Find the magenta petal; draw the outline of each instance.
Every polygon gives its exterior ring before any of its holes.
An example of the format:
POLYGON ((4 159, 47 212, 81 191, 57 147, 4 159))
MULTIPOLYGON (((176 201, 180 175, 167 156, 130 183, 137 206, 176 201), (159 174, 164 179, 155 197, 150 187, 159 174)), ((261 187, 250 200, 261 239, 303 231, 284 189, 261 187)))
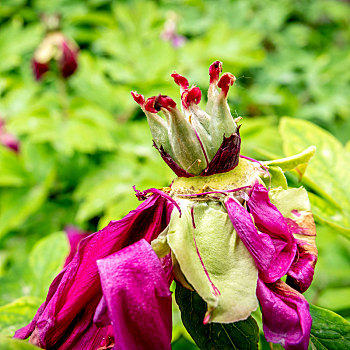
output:
POLYGON ((90 234, 85 232, 84 232, 73 226, 67 226, 65 229, 66 234, 70 245, 70 252, 67 258, 66 259, 64 267, 70 263, 77 251, 77 248, 81 240, 88 236, 90 234))
POLYGON ((173 208, 173 204, 158 195, 153 195, 125 217, 118 221, 113 221, 104 229, 88 236, 79 244, 78 251, 71 262, 61 272, 51 284, 45 303, 39 309, 31 324, 23 329, 16 332, 15 337, 24 339, 32 333, 30 342, 45 348, 55 347, 59 344, 68 345, 72 341, 74 336, 81 334, 92 327, 94 314, 102 296, 101 286, 96 261, 102 259, 143 238, 150 241, 157 237, 167 226, 169 214, 173 208))
POLYGON ((111 322, 108 310, 108 305, 103 295, 97 307, 94 315, 93 322, 99 327, 107 326, 107 325, 111 324, 111 322))
POLYGON ((157 349, 162 350, 171 349, 171 331, 172 325, 171 314, 171 294, 168 287, 167 279, 157 256, 149 244, 144 239, 106 258, 97 261, 104 296, 107 303, 113 326, 116 341, 119 350, 140 350, 157 349))
POLYGON ((280 280, 271 284, 266 284, 258 278, 257 295, 260 303, 263 319, 263 328, 266 339, 270 342, 282 344, 286 350, 307 350, 308 346, 312 321, 309 310, 309 305, 306 299, 299 293, 280 280))
POLYGON ((230 197, 225 200, 225 205, 230 219, 238 235, 251 254, 260 272, 268 277, 270 273, 270 269, 275 269, 272 265, 275 253, 275 248, 270 237, 266 234, 258 232, 252 220, 250 215, 242 205, 234 199, 230 197))
POLYGON ((272 241, 276 251, 274 257, 274 263, 268 274, 263 273, 259 275, 265 282, 270 283, 275 281, 287 273, 295 257, 297 248, 296 243, 287 221, 280 212, 271 202, 269 198, 267 189, 263 185, 256 183, 251 191, 249 200, 246 202, 250 213, 252 214, 255 224, 260 231, 269 235, 272 241))

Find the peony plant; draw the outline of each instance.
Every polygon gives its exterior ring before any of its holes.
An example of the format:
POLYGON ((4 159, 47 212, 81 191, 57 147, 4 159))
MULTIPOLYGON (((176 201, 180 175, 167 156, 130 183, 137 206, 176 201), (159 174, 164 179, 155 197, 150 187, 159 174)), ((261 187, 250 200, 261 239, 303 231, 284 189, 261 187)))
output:
MULTIPOLYGON (((30 324, 16 332, 15 337, 25 339, 29 337, 31 343, 46 349, 171 349, 171 295, 169 288, 174 278, 179 288, 197 293, 207 307, 201 323, 207 328, 211 324, 230 324, 246 320, 260 305, 263 321, 263 329, 267 341, 281 344, 287 349, 308 349, 312 321, 307 300, 302 295, 311 285, 317 258, 315 240, 316 230, 305 188, 288 188, 283 170, 296 169, 301 175, 315 150, 312 146, 299 155, 269 162, 261 162, 240 155, 239 119, 232 118, 227 101, 228 92, 236 78, 230 73, 222 74, 222 63, 216 60, 209 68, 210 83, 206 111, 200 109, 201 90, 194 86, 190 87, 187 79, 176 73, 171 75, 181 91, 181 109, 169 96, 159 95, 145 99, 143 95, 132 92, 133 98, 141 107, 147 118, 156 148, 165 162, 177 176, 169 187, 160 189, 153 188, 143 191, 135 190, 137 198, 143 203, 121 220, 111 222, 107 227, 81 240, 75 255, 51 284, 46 300, 41 306, 30 324)), ((186 313, 186 308, 180 305, 181 312, 186 313)), ((196 336, 186 324, 197 343, 196 336)))

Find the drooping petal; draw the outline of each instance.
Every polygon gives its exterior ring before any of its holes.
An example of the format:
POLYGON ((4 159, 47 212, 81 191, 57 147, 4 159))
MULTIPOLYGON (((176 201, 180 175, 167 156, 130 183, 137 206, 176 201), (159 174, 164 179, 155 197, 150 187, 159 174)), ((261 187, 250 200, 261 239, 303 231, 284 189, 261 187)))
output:
POLYGON ((269 276, 269 280, 273 281, 278 278, 274 270, 274 263, 276 250, 270 237, 266 234, 259 232, 258 231, 255 226, 250 215, 242 205, 232 197, 228 197, 225 201, 225 205, 229 217, 236 232, 252 256, 260 272, 265 276, 269 276))
POLYGON ((303 293, 308 289, 313 279, 314 271, 317 260, 318 253, 315 240, 316 236, 316 229, 309 202, 307 191, 301 187, 299 188, 293 188, 285 190, 279 188, 270 190, 270 196, 271 200, 286 218, 287 223, 296 241, 298 252, 287 274, 287 283, 294 288, 303 293))
POLYGON ((306 299, 299 293, 281 280, 271 284, 265 284, 262 280, 258 279, 257 296, 260 303, 263 319, 263 327, 265 336, 267 341, 282 344, 286 350, 307 350, 308 346, 312 321, 309 310, 309 305, 306 299))
POLYGON ((47 348, 62 344, 67 345, 74 337, 92 326, 94 313, 102 297, 102 293, 96 261, 102 259, 143 238, 150 241, 158 236, 168 224, 167 218, 174 205, 158 195, 153 195, 125 217, 118 221, 113 221, 105 228, 89 236, 81 241, 77 252, 70 264, 66 266, 51 284, 46 301, 39 309, 31 324, 23 329, 16 332, 15 337, 25 339, 33 332, 31 343, 47 348))
POLYGON ((70 245, 70 252, 65 262, 64 267, 68 265, 70 263, 77 251, 78 246, 81 240, 88 236, 90 234, 88 233, 80 230, 74 226, 67 226, 65 229, 66 234, 70 245))
POLYGON ((169 225, 169 229, 167 237, 169 245, 176 258, 182 273, 188 282, 207 303, 211 322, 229 323, 245 319, 257 308, 256 289, 257 269, 250 254, 234 230, 225 210, 220 202, 209 203, 205 202, 196 202, 178 198, 182 213, 181 219, 177 211, 173 211, 169 225))
POLYGON ((253 217, 255 224, 260 231, 269 235, 276 250, 273 263, 268 274, 262 273, 261 277, 265 282, 270 283, 275 281, 287 273, 295 257, 297 249, 295 240, 290 230, 288 223, 276 206, 271 203, 267 189, 263 185, 256 183, 251 191, 247 205, 249 210, 253 217))
POLYGON ((171 294, 168 287, 167 279, 157 256, 149 244, 144 240, 139 241, 106 258, 97 261, 103 291, 111 317, 116 341, 120 350, 146 350, 151 349, 170 350, 172 321, 171 316, 171 294))

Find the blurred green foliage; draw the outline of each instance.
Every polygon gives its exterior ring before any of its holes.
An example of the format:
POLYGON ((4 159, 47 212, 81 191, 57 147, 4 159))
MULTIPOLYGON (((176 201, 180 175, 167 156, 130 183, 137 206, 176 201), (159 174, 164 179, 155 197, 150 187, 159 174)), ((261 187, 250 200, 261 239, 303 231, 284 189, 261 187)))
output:
MULTIPOLYGON (((138 1, 80 0, 2 0, 0 6, 0 117, 6 120, 6 129, 20 139, 20 150, 18 154, 0 145, 0 333, 7 335, 30 320, 37 306, 44 298, 50 282, 62 265, 67 251, 67 244, 62 231, 68 223, 92 232, 106 225, 110 220, 121 218, 138 203, 133 193, 132 184, 140 189, 167 186, 174 177, 154 149, 145 118, 130 96, 130 90, 136 90, 148 97, 160 93, 178 97, 178 90, 169 75, 175 70, 206 91, 208 84, 208 66, 216 59, 223 61, 224 69, 236 75, 237 80, 229 95, 229 102, 234 116, 242 116, 242 154, 260 159, 270 160, 296 153, 311 145, 316 145, 318 149, 301 183, 308 189, 318 227, 319 260, 314 282, 306 295, 310 302, 337 312, 344 317, 350 318, 350 245, 346 237, 350 238, 350 140, 350 23, 350 6, 346 1, 326 0, 265 0, 226 0, 206 1, 180 0, 138 1), (62 31, 80 45, 79 69, 66 83, 51 72, 39 83, 34 80, 31 68, 31 56, 46 33, 40 17, 44 14, 57 13, 61 15, 62 31), (165 24, 176 13, 178 33, 187 39, 181 47, 173 47, 172 42, 161 39, 165 24), (27 311, 23 315, 15 305, 27 311)), ((174 349, 191 349, 195 347, 181 325, 177 309, 174 313, 174 349)), ((287 175, 289 185, 299 186, 298 177, 292 171, 287 175)))

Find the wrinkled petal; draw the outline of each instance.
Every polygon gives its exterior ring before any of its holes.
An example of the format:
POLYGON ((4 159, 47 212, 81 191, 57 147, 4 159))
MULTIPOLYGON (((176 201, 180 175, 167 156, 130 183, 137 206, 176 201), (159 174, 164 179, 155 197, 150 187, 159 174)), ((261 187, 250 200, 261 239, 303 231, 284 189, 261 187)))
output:
POLYGON ((144 239, 104 259, 97 261, 103 292, 111 317, 116 341, 120 350, 126 350, 171 349, 171 329, 172 325, 171 296, 168 286, 167 279, 157 256, 149 244, 144 239))
POLYGON ((208 166, 201 174, 201 176, 206 176, 229 171, 233 169, 238 165, 239 161, 239 157, 241 145, 241 140, 238 127, 236 132, 229 137, 223 137, 223 141, 212 160, 210 162, 208 166))
POLYGON ((35 336, 32 336, 31 343, 47 348, 53 347, 57 344, 64 344, 59 349, 67 349, 66 345, 73 341, 75 336, 85 331, 93 325, 93 316, 102 296, 100 281, 96 261, 102 259, 143 238, 150 241, 158 236, 168 224, 167 218, 173 207, 167 200, 157 195, 153 195, 125 217, 118 221, 113 221, 106 227, 82 240, 74 257, 70 264, 66 266, 51 284, 44 306, 40 307, 31 324, 23 329, 16 332, 15 337, 25 339, 33 331, 35 336))
POLYGON ((249 200, 247 202, 247 206, 253 217, 256 227, 262 232, 269 235, 275 248, 274 261, 270 268, 269 274, 262 273, 261 277, 265 282, 270 283, 275 281, 287 273, 295 257, 297 248, 295 240, 290 230, 288 223, 276 206, 271 203, 267 189, 263 185, 256 183, 251 191, 249 200))
POLYGON ((68 265, 70 263, 77 251, 78 246, 81 240, 88 236, 90 234, 85 232, 84 232, 73 226, 67 226, 65 229, 66 234, 70 245, 70 252, 65 262, 64 267, 68 265))
POLYGON ((314 271, 317 260, 318 252, 316 246, 316 228, 311 210, 307 192, 303 187, 298 188, 293 188, 285 190, 279 188, 270 190, 271 202, 281 211, 287 222, 294 237, 295 237, 298 251, 294 260, 287 274, 287 283, 294 288, 303 293, 308 289, 313 279, 314 271))
POLYGON ((265 336, 267 341, 282 344, 286 350, 307 350, 308 346, 312 321, 309 310, 309 305, 306 299, 299 293, 280 280, 271 284, 265 284, 262 280, 258 279, 257 296, 259 300, 263 318, 263 327, 265 336))

